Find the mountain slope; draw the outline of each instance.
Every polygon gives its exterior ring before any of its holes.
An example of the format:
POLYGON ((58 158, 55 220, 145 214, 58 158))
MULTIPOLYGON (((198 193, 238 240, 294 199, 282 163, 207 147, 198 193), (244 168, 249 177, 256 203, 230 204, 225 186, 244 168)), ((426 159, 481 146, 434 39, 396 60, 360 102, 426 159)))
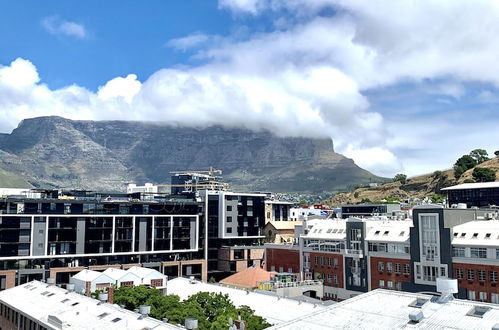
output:
MULTIPOLYGON (((333 206, 339 206, 343 204, 359 203, 364 200, 368 200, 374 202, 386 199, 395 198, 399 200, 403 200, 412 197, 418 198, 431 197, 434 193, 439 193, 442 188, 462 183, 466 180, 472 180, 473 169, 466 170, 457 181, 454 176, 454 170, 450 170, 440 171, 411 178, 404 184, 397 182, 388 183, 375 187, 365 187, 356 189, 349 192, 339 193, 324 201, 325 204, 333 206)), ((499 181, 499 158, 495 158, 484 162, 475 167, 489 168, 496 171, 496 181, 499 181)))
POLYGON ((267 131, 256 132, 243 129, 224 128, 219 126, 204 128, 187 128, 140 122, 112 121, 74 121, 58 117, 41 117, 25 120, 10 134, 0 134, 0 167, 15 174, 23 173, 29 182, 36 186, 108 190, 121 190, 126 182, 140 182, 169 183, 170 171, 189 169, 194 170, 206 169, 211 166, 222 169, 225 177, 236 188, 248 190, 269 190, 287 192, 315 192, 344 190, 349 186, 381 179, 355 165, 352 160, 334 152, 332 141, 328 139, 288 138, 278 137, 267 131))

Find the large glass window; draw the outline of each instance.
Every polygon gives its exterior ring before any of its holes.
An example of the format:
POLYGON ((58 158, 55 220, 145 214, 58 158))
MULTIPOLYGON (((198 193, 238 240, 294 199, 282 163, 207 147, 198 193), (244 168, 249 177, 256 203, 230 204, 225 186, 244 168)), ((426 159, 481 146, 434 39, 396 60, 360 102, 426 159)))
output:
POLYGON ((487 258, 487 249, 485 248, 471 248, 470 251, 471 252, 470 254, 471 258, 487 258))
POLYGON ((453 247, 453 256, 456 257, 465 257, 465 248, 463 247, 453 247))
POLYGON ((422 230, 422 241, 423 255, 427 261, 434 261, 438 254, 437 237, 438 233, 437 222, 437 217, 433 215, 420 215, 422 230))

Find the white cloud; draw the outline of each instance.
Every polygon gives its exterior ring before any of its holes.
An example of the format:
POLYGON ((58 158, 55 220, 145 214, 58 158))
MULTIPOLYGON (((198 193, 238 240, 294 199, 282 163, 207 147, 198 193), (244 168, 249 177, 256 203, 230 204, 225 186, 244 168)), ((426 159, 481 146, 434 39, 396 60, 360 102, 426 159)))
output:
MULTIPOLYGON (((249 34, 240 39, 230 36, 223 38, 196 33, 169 41, 166 45, 181 50, 201 48, 195 56, 204 60, 201 65, 193 68, 160 70, 143 82, 139 82, 136 76, 118 77, 102 85, 96 94, 75 85, 52 91, 40 82, 34 66, 26 60, 19 59, 0 70, 0 114, 11 121, 2 123, 5 130, 24 117, 54 114, 76 119, 124 119, 164 121, 186 125, 222 124, 256 129, 267 128, 281 135, 333 137, 337 151, 344 153, 375 173, 389 175, 405 169, 409 175, 422 170, 423 162, 441 165, 448 161, 438 144, 442 125, 402 106, 397 121, 371 109, 366 92, 408 82, 425 86, 425 81, 444 82, 425 92, 439 98, 450 95, 457 102, 467 96, 466 83, 477 81, 485 85, 499 85, 499 68, 496 64, 496 56, 499 52, 499 3, 485 0, 468 1, 462 0, 407 1, 385 0, 367 2, 358 0, 219 0, 219 7, 237 13, 247 13, 254 16, 268 9, 288 16, 276 18, 277 31, 249 34), (14 79, 6 78, 11 70, 25 71, 14 79), (317 14, 324 8, 333 8, 328 17, 317 14), (413 161, 419 155, 426 155, 427 160, 413 161)), ((439 120, 448 122, 443 143, 452 143, 458 139, 462 126, 454 124, 452 118, 443 116, 439 120)), ((53 33, 62 33, 62 21, 49 21, 46 28, 53 33)), ((480 134, 466 134, 470 140, 465 144, 480 146, 480 134)), ((494 123, 489 117, 473 117, 477 129, 486 121, 494 123)), ((485 92, 481 98, 491 100, 492 96, 485 92)), ((82 26, 81 37, 86 35, 82 26)))
POLYGON ((167 42, 167 46, 178 49, 184 51, 190 48, 196 47, 201 45, 207 42, 210 38, 208 35, 198 32, 189 35, 185 37, 173 39, 167 42))
POLYGON ((86 38, 87 32, 84 25, 69 21, 65 21, 56 16, 49 17, 45 17, 41 23, 44 28, 49 32, 56 35, 62 35, 69 36, 77 38, 82 39, 86 38))

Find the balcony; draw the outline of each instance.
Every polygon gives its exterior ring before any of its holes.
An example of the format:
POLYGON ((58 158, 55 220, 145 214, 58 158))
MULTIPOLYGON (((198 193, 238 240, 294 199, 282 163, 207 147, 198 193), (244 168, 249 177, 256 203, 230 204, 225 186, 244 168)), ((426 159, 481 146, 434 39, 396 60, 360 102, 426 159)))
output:
POLYGON ((363 252, 362 250, 352 249, 346 249, 345 252, 345 256, 347 257, 358 258, 362 258, 363 256, 363 252))

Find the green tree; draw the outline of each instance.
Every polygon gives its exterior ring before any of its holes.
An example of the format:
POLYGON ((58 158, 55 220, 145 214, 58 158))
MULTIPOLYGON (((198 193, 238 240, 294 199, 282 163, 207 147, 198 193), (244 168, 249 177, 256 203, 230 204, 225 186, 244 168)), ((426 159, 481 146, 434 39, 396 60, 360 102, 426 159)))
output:
POLYGON ((430 197, 432 198, 430 198, 433 203, 442 203, 444 198, 444 195, 436 193, 435 193, 430 197))
POLYGON ((469 155, 463 155, 463 156, 459 158, 453 166, 455 178, 458 180, 465 171, 474 167, 477 165, 477 161, 472 157, 469 155))
POLYGON ((115 290, 114 297, 114 302, 119 305, 124 305, 126 309, 133 310, 144 304, 149 300, 154 297, 162 296, 161 291, 154 288, 143 286, 138 286, 134 287, 121 287, 115 290))
POLYGON ((496 177, 495 171, 489 168, 484 168, 476 167, 473 171, 472 176, 473 174, 473 179, 477 182, 491 182, 495 181, 496 177))
POLYGON ((499 150, 498 150, 494 152, 494 155, 497 157, 499 157, 499 150))
POLYGON ((489 160, 487 151, 483 149, 475 149, 470 152, 470 156, 477 162, 477 164, 483 163, 484 161, 489 160))
POLYGON ((308 206, 308 202, 305 200, 301 200, 299 204, 303 207, 304 206, 308 206))
POLYGON ((395 182, 399 182, 403 184, 405 184, 407 180, 407 176, 404 174, 396 174, 393 180, 395 182))

